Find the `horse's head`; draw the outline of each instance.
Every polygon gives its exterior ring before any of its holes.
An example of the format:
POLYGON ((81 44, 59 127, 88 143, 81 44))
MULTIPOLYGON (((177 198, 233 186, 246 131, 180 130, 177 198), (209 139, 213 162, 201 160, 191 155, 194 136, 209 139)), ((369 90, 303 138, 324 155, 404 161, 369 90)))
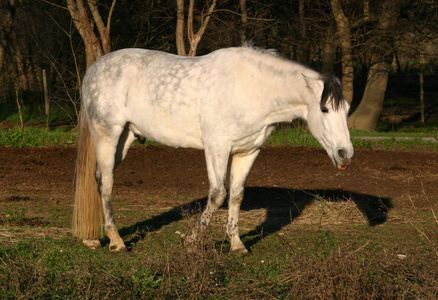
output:
POLYGON ((350 163, 354 153, 353 147, 350 138, 347 121, 349 106, 342 93, 342 87, 339 79, 333 76, 322 76, 322 80, 317 80, 304 76, 308 87, 311 91, 313 98, 308 108, 307 123, 311 133, 323 147, 327 152, 336 167, 340 170, 345 170, 350 163))

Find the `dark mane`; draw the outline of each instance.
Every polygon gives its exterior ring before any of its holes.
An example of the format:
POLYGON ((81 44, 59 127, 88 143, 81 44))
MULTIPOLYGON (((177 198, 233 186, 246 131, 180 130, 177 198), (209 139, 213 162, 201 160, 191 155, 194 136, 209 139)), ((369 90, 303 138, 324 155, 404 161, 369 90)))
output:
MULTIPOLYGON (((323 92, 322 92, 320 104, 320 108, 322 112, 328 112, 327 104, 329 101, 335 111, 339 110, 346 102, 346 101, 343 95, 343 89, 340 80, 336 76, 332 75, 324 75, 320 74, 320 79, 323 80, 324 84, 323 92)), ((254 46, 251 41, 246 41, 242 44, 241 48, 248 49, 254 52, 261 54, 269 54, 266 56, 264 56, 264 63, 270 62, 270 65, 277 68, 281 65, 278 62, 282 61, 287 62, 287 67, 289 71, 290 65, 293 64, 295 69, 303 74, 304 71, 299 69, 311 70, 311 72, 315 72, 305 65, 295 61, 292 61, 279 55, 277 51, 273 49, 265 49, 254 46), (274 58, 269 60, 268 58, 274 58)), ((316 75, 310 76, 312 77, 316 75)))
POLYGON ((324 82, 324 87, 321 98, 320 106, 322 112, 327 112, 328 110, 326 106, 330 98, 332 103, 333 108, 337 111, 344 104, 345 100, 343 95, 343 91, 341 83, 339 79, 333 75, 329 76, 325 76, 321 77, 324 82))

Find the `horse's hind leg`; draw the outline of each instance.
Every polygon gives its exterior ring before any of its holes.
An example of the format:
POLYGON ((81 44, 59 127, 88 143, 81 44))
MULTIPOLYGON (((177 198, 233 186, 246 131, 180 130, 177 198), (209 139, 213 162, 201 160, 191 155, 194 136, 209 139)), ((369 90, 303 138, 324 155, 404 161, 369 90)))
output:
POLYGON ((240 209, 241 204, 244 194, 244 188, 248 174, 255 160, 259 153, 259 150, 247 155, 237 154, 233 155, 232 159, 230 177, 230 185, 229 208, 227 226, 227 233, 231 246, 230 253, 239 254, 248 254, 248 251, 240 239, 238 226, 240 209))
POLYGON ((111 129, 105 128, 95 125, 93 128, 93 134, 95 139, 97 163, 96 170, 96 179, 98 183, 99 191, 101 197, 105 223, 105 233, 110 240, 110 250, 115 252, 127 250, 122 239, 119 234, 114 219, 113 210, 111 200, 111 195, 113 184, 113 171, 117 164, 119 164, 123 158, 123 150, 120 155, 117 153, 125 148, 119 146, 120 138, 125 129, 122 127, 116 126, 111 129))
POLYGON ((127 154, 129 148, 136 139, 140 139, 130 130, 128 125, 126 125, 120 136, 115 157, 115 164, 114 169, 124 160, 127 154))

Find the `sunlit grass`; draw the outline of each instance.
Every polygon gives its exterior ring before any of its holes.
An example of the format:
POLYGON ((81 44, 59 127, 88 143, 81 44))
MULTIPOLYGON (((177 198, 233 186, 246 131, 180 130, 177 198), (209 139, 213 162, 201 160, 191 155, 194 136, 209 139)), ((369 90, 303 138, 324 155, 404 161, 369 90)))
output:
MULTIPOLYGON (((7 146, 19 148, 24 147, 67 146, 75 146, 77 137, 75 109, 68 105, 64 107, 58 106, 51 109, 49 116, 45 116, 43 105, 35 103, 23 104, 22 111, 23 129, 21 125, 21 120, 16 107, 10 103, 0 105, 0 121, 9 125, 0 130, 0 146, 7 146)), ((375 131, 371 132, 354 130, 350 132, 354 147, 368 149, 379 147, 385 149, 420 149, 424 148, 437 149, 438 143, 433 143, 423 138, 438 138, 438 123, 430 121, 424 124, 420 122, 388 123, 380 122, 375 131), (379 137, 376 139, 364 140, 363 136, 370 137, 379 137)), ((318 143, 309 132, 303 122, 297 121, 290 125, 280 125, 271 135, 266 144, 270 146, 295 146, 320 147, 318 143)), ((146 145, 157 145, 153 142, 146 141, 146 145)))
POLYGON ((77 130, 70 128, 55 128, 51 129, 46 127, 26 127, 22 130, 18 127, 12 127, 14 128, 0 130, 0 146, 8 146, 16 148, 29 147, 61 146, 70 146, 75 145, 77 137, 77 130))
MULTIPOLYGON (((12 128, 0 130, 0 146, 8 146, 16 148, 29 147, 68 146, 76 146, 77 130, 72 127, 56 127, 52 128, 44 127, 24 127, 22 130, 17 126, 12 128)), ((423 138, 431 138, 436 139, 437 134, 432 132, 422 133, 378 132, 371 132, 351 131, 351 137, 354 148, 365 149, 371 149, 377 147, 384 149, 404 149, 411 150, 438 149, 438 143, 423 138), (369 138, 365 140, 364 136, 369 138)), ((274 131, 266 143, 267 146, 285 146, 290 147, 294 146, 317 147, 321 147, 316 140, 308 131, 302 128, 293 128, 279 129, 274 131)), ((146 141, 145 145, 157 145, 157 143, 150 141, 146 141)), ((140 145, 137 141, 134 145, 140 145)))

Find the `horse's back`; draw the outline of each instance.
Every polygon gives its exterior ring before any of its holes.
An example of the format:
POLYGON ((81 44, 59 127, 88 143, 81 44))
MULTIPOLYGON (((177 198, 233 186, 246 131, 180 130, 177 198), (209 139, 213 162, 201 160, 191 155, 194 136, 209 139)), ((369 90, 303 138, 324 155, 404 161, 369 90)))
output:
POLYGON ((99 59, 88 71, 83 84, 83 102, 89 118, 98 123, 122 127, 128 124, 134 133, 170 146, 183 147, 204 148, 204 143, 216 143, 221 140, 232 148, 236 147, 249 150, 262 144, 271 131, 266 128, 272 124, 263 124, 267 112, 265 108, 265 98, 274 91, 263 87, 269 82, 277 80, 266 75, 261 63, 272 56, 268 53, 263 53, 243 48, 228 48, 215 51, 207 55, 199 57, 184 57, 157 51, 140 49, 126 49, 113 52, 99 59))
POLYGON ((113 52, 103 57, 90 67, 83 83, 83 103, 89 118, 97 122, 120 126, 128 124, 135 133, 167 145, 174 146, 202 148, 202 144, 199 126, 199 99, 196 92, 200 71, 193 58, 182 57, 158 51, 139 49, 126 49, 113 52))

